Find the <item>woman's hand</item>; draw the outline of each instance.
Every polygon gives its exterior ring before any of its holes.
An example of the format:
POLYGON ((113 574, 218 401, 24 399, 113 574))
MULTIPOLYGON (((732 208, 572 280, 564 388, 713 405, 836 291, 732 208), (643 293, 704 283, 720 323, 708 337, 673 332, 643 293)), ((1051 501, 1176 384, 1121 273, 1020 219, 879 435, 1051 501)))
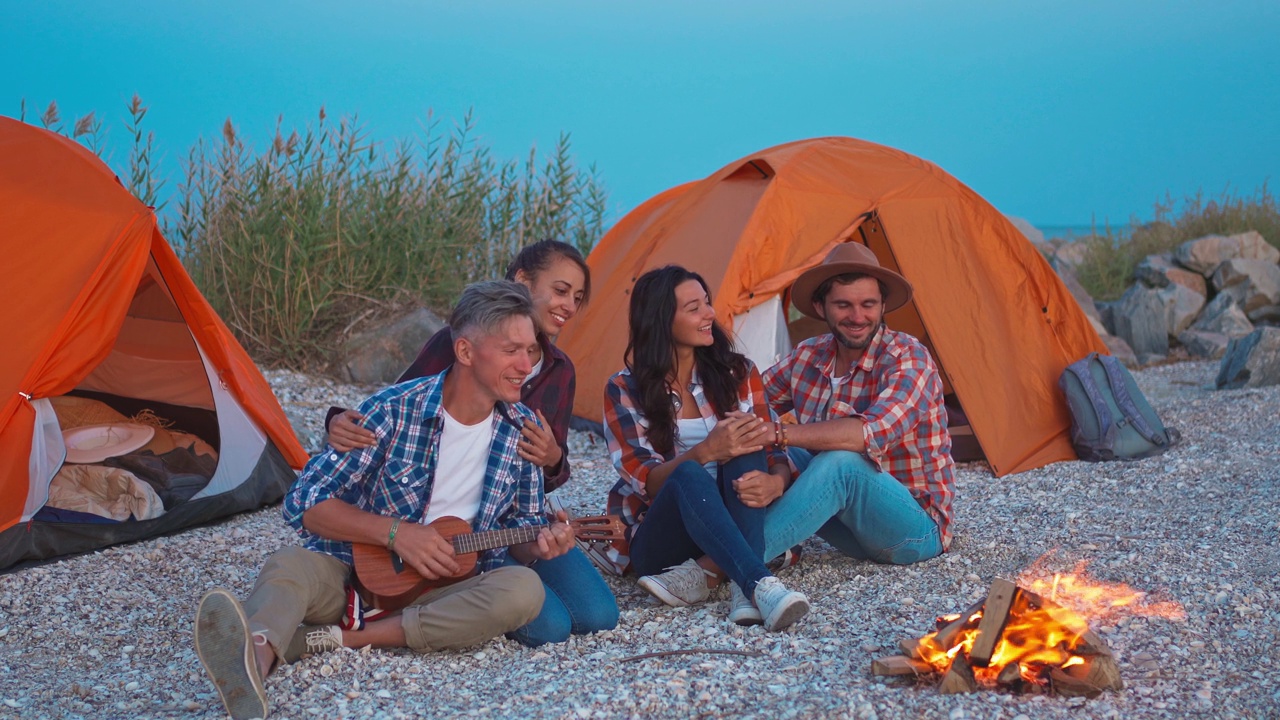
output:
POLYGON ((330 445, 339 452, 348 452, 354 449, 374 446, 377 440, 376 435, 371 431, 357 424, 365 419, 363 415, 353 410, 345 410, 333 418, 329 425, 328 432, 328 440, 330 445))
POLYGON ((712 461, 722 463, 737 457, 761 450, 765 445, 765 439, 772 431, 772 426, 753 414, 739 411, 732 411, 716 424, 706 439, 699 443, 704 464, 712 461))
POLYGON ((521 457, 541 467, 548 468, 554 467, 559 464, 563 456, 563 452, 543 414, 538 410, 536 414, 541 425, 530 420, 526 420, 522 428, 522 440, 518 443, 517 452, 521 457))
POLYGON ((753 470, 748 472, 733 482, 733 486, 743 504, 751 508, 764 508, 783 495, 786 485, 786 480, 778 473, 753 470))

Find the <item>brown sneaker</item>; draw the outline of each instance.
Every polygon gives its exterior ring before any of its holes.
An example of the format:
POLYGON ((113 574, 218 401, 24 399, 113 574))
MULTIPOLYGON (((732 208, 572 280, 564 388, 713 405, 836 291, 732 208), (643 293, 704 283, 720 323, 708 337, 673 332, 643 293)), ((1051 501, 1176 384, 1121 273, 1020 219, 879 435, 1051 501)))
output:
POLYGON ((200 660, 218 691, 229 715, 235 720, 249 720, 253 718, 267 718, 268 708, 265 687, 258 668, 253 637, 243 607, 228 591, 219 588, 210 591, 200 600, 195 623, 195 649, 200 660))

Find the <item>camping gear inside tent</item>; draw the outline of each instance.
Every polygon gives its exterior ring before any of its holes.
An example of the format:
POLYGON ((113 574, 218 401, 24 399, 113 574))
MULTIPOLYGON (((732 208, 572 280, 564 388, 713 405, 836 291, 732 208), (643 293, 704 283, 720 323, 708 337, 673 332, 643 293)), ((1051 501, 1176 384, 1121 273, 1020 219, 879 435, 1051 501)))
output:
POLYGON ((792 343, 827 331, 824 324, 798 314, 787 296, 790 284, 841 242, 859 242, 870 248, 883 266, 903 274, 914 285, 914 300, 886 317, 888 327, 913 334, 927 345, 942 372, 957 459, 985 458, 997 476, 1076 457, 1069 439, 1070 417, 1056 383, 1064 367, 1091 352, 1108 352, 1072 296, 1038 251, 999 211, 939 167, 903 152, 857 139, 834 137, 788 143, 739 159, 703 180, 676 186, 643 203, 614 226, 587 258, 597 292, 560 338, 560 345, 575 361, 579 383, 574 415, 597 423, 602 419, 602 390, 609 375, 622 368, 627 336, 628 294, 643 271, 669 264, 680 264, 701 274, 712 288, 718 319, 737 336, 740 348, 763 370, 792 348, 792 343))
POLYGON ((0 237, 7 278, 0 286, 0 310, 5 349, 0 355, 0 570, 26 560, 40 560, 177 530, 279 500, 307 458, 263 376, 196 288, 158 228, 155 213, 132 196, 97 157, 71 139, 0 116, 0 237))

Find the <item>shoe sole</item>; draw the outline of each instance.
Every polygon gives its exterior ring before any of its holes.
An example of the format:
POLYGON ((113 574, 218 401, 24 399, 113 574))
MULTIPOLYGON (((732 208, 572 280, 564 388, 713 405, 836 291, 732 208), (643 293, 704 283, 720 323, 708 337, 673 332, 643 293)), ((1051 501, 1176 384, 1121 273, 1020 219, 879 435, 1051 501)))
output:
POLYGON ((782 630, 798 621, 808 613, 810 608, 808 600, 801 594, 799 597, 783 603, 776 608, 765 621, 766 629, 770 631, 782 630))
POLYGON ((740 626, 746 627, 755 626, 763 624, 763 617, 757 612, 742 611, 737 613, 731 611, 727 619, 740 626))
POLYGON ((221 697, 226 710, 234 720, 247 720, 267 717, 268 709, 265 688, 259 674, 252 635, 250 631, 247 618, 239 602, 225 590, 211 590, 201 599, 197 613, 195 628, 195 646, 197 655, 221 697))
POLYGON ((688 607, 692 604, 671 593, 659 582, 658 582, 646 576, 639 579, 638 585, 645 590, 668 606, 677 607, 688 607))

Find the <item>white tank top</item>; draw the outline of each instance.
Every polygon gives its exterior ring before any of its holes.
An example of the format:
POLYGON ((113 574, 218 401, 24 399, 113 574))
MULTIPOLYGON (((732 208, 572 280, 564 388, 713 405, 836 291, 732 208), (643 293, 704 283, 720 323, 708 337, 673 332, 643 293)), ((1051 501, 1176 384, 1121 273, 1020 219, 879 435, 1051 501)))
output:
MULTIPOLYGON (((717 418, 693 418, 689 419, 677 418, 677 439, 675 445, 676 455, 685 452, 707 438, 710 432, 717 423, 717 418)), ((714 477, 718 470, 718 463, 710 462, 703 466, 714 477)))

